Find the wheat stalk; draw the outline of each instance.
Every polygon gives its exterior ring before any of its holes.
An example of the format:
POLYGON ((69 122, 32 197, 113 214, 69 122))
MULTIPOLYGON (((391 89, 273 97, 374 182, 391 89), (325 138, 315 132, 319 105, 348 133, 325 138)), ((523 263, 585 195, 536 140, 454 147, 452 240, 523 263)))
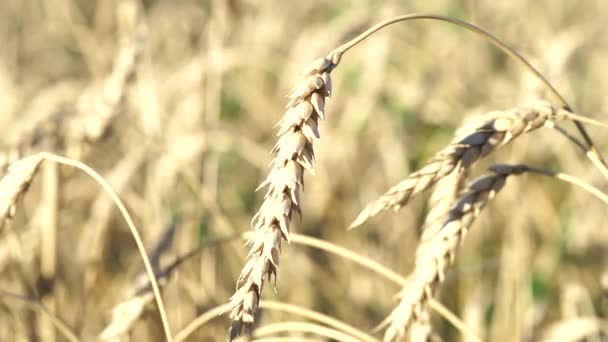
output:
POLYGON ((289 101, 285 115, 278 123, 278 141, 272 150, 274 154, 269 175, 259 188, 267 186, 268 190, 263 203, 252 221, 254 236, 247 243, 250 247, 249 258, 238 277, 236 293, 230 298, 231 319, 230 340, 234 340, 238 336, 251 334, 265 279, 276 275, 279 264, 281 241, 289 241, 289 227, 294 213, 301 214, 299 195, 304 183, 303 174, 305 169, 314 175, 314 160, 313 142, 320 140, 318 122, 325 118, 325 99, 331 95, 331 82, 330 73, 339 62, 341 54, 333 53, 324 58, 318 59, 307 66, 302 73, 303 78, 289 94, 289 101))
POLYGON ((428 301, 433 295, 435 289, 444 279, 448 265, 453 262, 456 249, 463 239, 472 223, 484 207, 504 185, 507 177, 514 174, 520 174, 527 171, 526 167, 519 165, 497 165, 491 168, 494 174, 479 178, 469 185, 465 193, 456 203, 449 212, 447 218, 438 231, 427 230, 417 247, 415 266, 409 277, 407 283, 399 294, 400 302, 390 315, 388 319, 390 323, 385 333, 384 341, 392 341, 403 335, 408 325, 422 314, 428 301))
POLYGON ((416 195, 428 189, 455 169, 458 164, 467 169, 476 161, 482 158, 521 135, 543 126, 554 126, 554 121, 570 117, 571 113, 564 109, 555 107, 547 103, 541 102, 529 108, 521 107, 505 111, 495 111, 487 114, 494 118, 473 129, 462 139, 451 144, 439 152, 421 169, 411 174, 404 180, 390 189, 378 199, 367 205, 352 223, 351 228, 357 227, 381 212, 391 208, 396 211, 406 204, 416 195))

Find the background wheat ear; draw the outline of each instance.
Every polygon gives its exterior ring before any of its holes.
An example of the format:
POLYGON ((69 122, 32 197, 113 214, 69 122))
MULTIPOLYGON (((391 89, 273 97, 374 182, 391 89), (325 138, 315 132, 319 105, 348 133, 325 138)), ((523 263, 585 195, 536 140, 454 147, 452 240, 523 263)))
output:
POLYGON ((476 127, 470 129, 464 137, 452 143, 440 151, 424 166, 419 170, 412 173, 376 200, 368 204, 358 215, 349 228, 358 227, 371 218, 391 208, 396 211, 407 204, 412 198, 429 188, 448 175, 459 165, 468 169, 472 164, 523 134, 537 129, 545 125, 553 126, 555 121, 568 119, 572 113, 564 109, 545 102, 538 102, 534 105, 529 107, 519 107, 504 111, 493 111, 485 115, 493 118, 476 127))
POLYGON ((337 64, 340 55, 335 53, 325 58, 317 59, 304 68, 302 74, 303 78, 289 94, 289 101, 285 115, 278 123, 278 141, 272 150, 274 157, 268 177, 262 183, 258 189, 266 186, 268 189, 261 207, 252 220, 252 227, 256 235, 245 244, 251 247, 247 262, 241 272, 237 282, 237 291, 230 299, 231 317, 230 339, 232 340, 242 334, 251 334, 265 280, 276 276, 279 263, 281 243, 289 240, 290 224, 294 214, 301 215, 300 193, 304 183, 304 170, 314 174, 314 165, 315 161, 313 143, 320 139, 318 125, 320 120, 325 120, 325 100, 331 95, 332 87, 330 73, 337 64))
POLYGON ((384 341, 395 341, 402 336, 413 321, 417 321, 423 314, 429 298, 433 297, 438 285, 445 279, 445 273, 449 266, 454 260, 457 248, 461 243, 471 225, 486 205, 504 186, 508 176, 525 172, 525 168, 518 166, 500 165, 492 168, 493 174, 479 178, 471 183, 449 211, 445 220, 439 229, 432 229, 425 231, 417 248, 415 266, 408 278, 408 282, 399 294, 400 300, 398 305, 389 316, 389 325, 384 336, 384 341))
POLYGON ((27 189, 35 174, 42 160, 40 156, 34 155, 36 156, 27 157, 11 164, 8 168, 8 172, 4 176, 0 182, 0 229, 3 227, 7 220, 11 218, 14 214, 16 204, 20 198, 27 189))

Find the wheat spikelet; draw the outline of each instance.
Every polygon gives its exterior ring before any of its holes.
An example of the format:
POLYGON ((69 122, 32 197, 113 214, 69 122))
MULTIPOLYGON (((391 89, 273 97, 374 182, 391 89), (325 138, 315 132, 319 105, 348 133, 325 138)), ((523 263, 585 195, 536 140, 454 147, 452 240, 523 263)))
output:
POLYGON ((416 321, 412 323, 410 330, 409 339, 412 342, 441 342, 442 340, 437 334, 433 332, 431 324, 430 317, 429 309, 425 307, 416 321))
POLYGON ((237 291, 230 299, 231 317, 230 339, 233 340, 241 334, 251 334, 265 279, 276 275, 279 264, 280 250, 282 241, 289 241, 289 227, 294 213, 301 214, 299 195, 304 183, 303 176, 304 169, 313 174, 314 160, 313 142, 319 140, 318 121, 325 118, 325 99, 331 95, 331 82, 330 73, 339 61, 341 53, 332 53, 326 58, 321 58, 308 65, 303 72, 303 78, 290 94, 286 113, 277 125, 279 139, 272 151, 274 158, 271 163, 271 170, 266 180, 259 187, 267 186, 268 190, 263 203, 251 223, 255 232, 253 237, 246 243, 251 247, 248 256, 248 260, 242 270, 237 282, 237 291))
POLYGON ((38 154, 15 162, 10 165, 7 173, 0 182, 0 228, 2 228, 8 219, 10 219, 14 214, 16 203, 22 194, 26 191, 28 186, 33 178, 42 159, 38 154))
POLYGON ((468 168, 457 165, 451 173, 437 182, 435 189, 429 199, 429 211, 426 216, 423 228, 423 234, 427 235, 441 228, 449 211, 456 201, 460 192, 463 188, 468 172, 468 168))
MULTIPOLYGON (((457 166, 450 174, 439 181, 436 186, 429 200, 430 209, 426 216, 423 228, 423 234, 426 236, 435 234, 440 230, 450 209, 455 203, 467 177, 468 169, 457 166)), ((428 342, 441 340, 433 331, 431 324, 429 308, 424 305, 417 320, 413 321, 409 332, 411 341, 424 341, 428 342)))
POLYGON ((427 189, 452 172, 459 163, 467 169, 471 164, 521 135, 545 125, 553 125, 553 121, 565 118, 572 114, 566 110, 547 103, 539 103, 529 108, 516 108, 505 111, 497 111, 489 113, 493 118, 476 128, 463 139, 449 145, 438 153, 421 169, 411 174, 404 180, 389 190, 377 200, 367 205, 365 209, 361 212, 351 225, 351 228, 357 227, 372 217, 390 208, 397 210, 408 203, 414 196, 427 189))
POLYGON ((390 324, 385 333, 384 341, 393 341, 404 334, 405 330, 412 321, 417 320, 423 311, 428 300, 432 296, 438 284, 444 280, 447 268, 454 258, 456 249, 463 239, 472 223, 484 207, 504 185, 507 177, 513 174, 520 174, 529 170, 523 166, 497 165, 491 168, 494 174, 482 177, 474 181, 456 203, 449 212, 447 218, 438 231, 428 230, 423 235, 417 250, 414 269, 408 278, 408 282, 400 293, 400 302, 390 315, 388 319, 390 324))

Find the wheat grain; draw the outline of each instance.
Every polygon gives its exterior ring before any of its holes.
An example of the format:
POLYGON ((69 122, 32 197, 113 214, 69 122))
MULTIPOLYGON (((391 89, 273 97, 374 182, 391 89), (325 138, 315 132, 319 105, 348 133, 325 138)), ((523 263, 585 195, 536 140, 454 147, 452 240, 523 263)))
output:
POLYGON ((411 174, 404 180, 390 189, 378 199, 367 205, 352 223, 351 228, 357 227, 381 212, 391 208, 397 211, 419 193, 426 190, 453 171, 459 163, 466 168, 470 167, 474 162, 486 156, 501 146, 513 140, 522 134, 536 129, 544 125, 553 125, 553 121, 568 118, 571 113, 564 109, 555 107, 547 103, 539 103, 529 108, 522 107, 504 111, 497 111, 489 113, 493 118, 474 129, 464 138, 449 145, 438 153, 421 169, 411 174))
POLYGON ((456 249, 463 239, 472 223, 484 207, 504 185, 507 177, 514 174, 520 174, 527 171, 526 167, 519 165, 497 165, 491 169, 495 174, 482 177, 474 181, 463 195, 449 212, 447 218, 439 230, 433 231, 429 230, 423 236, 417 248, 415 266, 409 277, 407 283, 399 295, 400 301, 397 307, 393 310, 388 319, 390 324, 385 333, 384 341, 393 341, 403 334, 410 323, 421 315, 428 301, 432 297, 437 285, 443 281, 448 265, 453 262, 456 249))
POLYGON ((231 317, 230 339, 234 340, 240 334, 249 335, 252 330, 265 279, 276 275, 279 264, 281 241, 289 241, 289 227, 294 213, 301 214, 299 195, 304 183, 303 176, 304 169, 314 174, 314 160, 313 142, 319 140, 318 121, 325 118, 325 99, 331 95, 331 82, 330 73, 339 61, 340 54, 334 53, 325 58, 321 58, 308 65, 303 72, 303 78, 289 94, 289 103, 285 114, 278 124, 278 141, 272 150, 274 157, 271 163, 271 170, 266 180, 261 183, 260 187, 268 186, 268 190, 263 203, 251 223, 255 232, 253 237, 246 243, 251 247, 248 256, 248 260, 242 270, 237 282, 238 289, 230 299, 231 317))

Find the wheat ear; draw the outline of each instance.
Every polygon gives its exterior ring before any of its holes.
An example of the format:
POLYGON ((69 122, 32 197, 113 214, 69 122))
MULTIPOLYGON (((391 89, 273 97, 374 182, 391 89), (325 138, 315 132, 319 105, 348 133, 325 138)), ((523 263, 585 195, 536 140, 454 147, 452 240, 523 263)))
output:
MULTIPOLYGON (((458 165, 450 174, 438 182, 429 200, 429 210, 426 216, 423 228, 423 235, 433 234, 440 230, 443 225, 450 210, 458 198, 458 196, 462 189, 469 170, 458 165)), ((424 306, 417 320, 413 321, 409 332, 411 341, 424 341, 428 342, 440 340, 437 335, 433 333, 430 316, 430 307, 424 306)))
POLYGON ((37 170, 42 160, 40 156, 35 155, 16 161, 9 166, 7 174, 4 176, 0 182, 0 229, 3 227, 7 220, 11 218, 14 214, 16 203, 22 195, 27 189, 37 170))
POLYGON ((421 315, 428 301, 432 297, 437 285, 443 281, 449 264, 453 262, 456 249, 463 239, 472 223, 484 207, 504 185, 507 177, 514 174, 520 174, 529 170, 525 166, 497 165, 491 168, 494 174, 481 177, 473 182, 448 213, 447 218, 439 230, 429 230, 425 231, 417 248, 415 266, 399 296, 400 302, 390 315, 388 319, 390 323, 385 333, 384 341, 393 341, 404 334, 410 323, 421 315))
POLYGON ((421 169, 411 174, 404 180, 390 189, 378 199, 368 205, 357 217, 351 225, 351 229, 366 222, 370 218, 392 207, 396 211, 406 204, 416 195, 428 189, 440 180, 452 172, 459 164, 466 168, 476 161, 523 134, 536 129, 544 125, 553 126, 554 121, 570 117, 572 113, 562 108, 555 107, 548 103, 541 102, 529 108, 520 107, 505 111, 495 111, 487 114, 494 118, 477 127, 462 139, 451 144, 439 152, 421 169))
POLYGON ((331 95, 331 82, 330 73, 339 61, 341 53, 332 53, 328 57, 318 59, 307 66, 303 72, 303 78, 289 94, 289 101, 285 115, 278 123, 278 141, 272 150, 274 157, 271 163, 271 171, 260 187, 268 186, 268 191, 260 208, 252 221, 254 235, 247 243, 250 248, 247 261, 238 278, 236 292, 230 299, 231 318, 230 341, 242 334, 249 335, 252 331, 265 279, 269 280, 276 275, 279 264, 281 241, 289 241, 289 227, 294 213, 301 214, 299 196, 304 183, 303 174, 304 169, 314 174, 314 160, 313 142, 319 140, 318 122, 325 118, 325 99, 331 95))

